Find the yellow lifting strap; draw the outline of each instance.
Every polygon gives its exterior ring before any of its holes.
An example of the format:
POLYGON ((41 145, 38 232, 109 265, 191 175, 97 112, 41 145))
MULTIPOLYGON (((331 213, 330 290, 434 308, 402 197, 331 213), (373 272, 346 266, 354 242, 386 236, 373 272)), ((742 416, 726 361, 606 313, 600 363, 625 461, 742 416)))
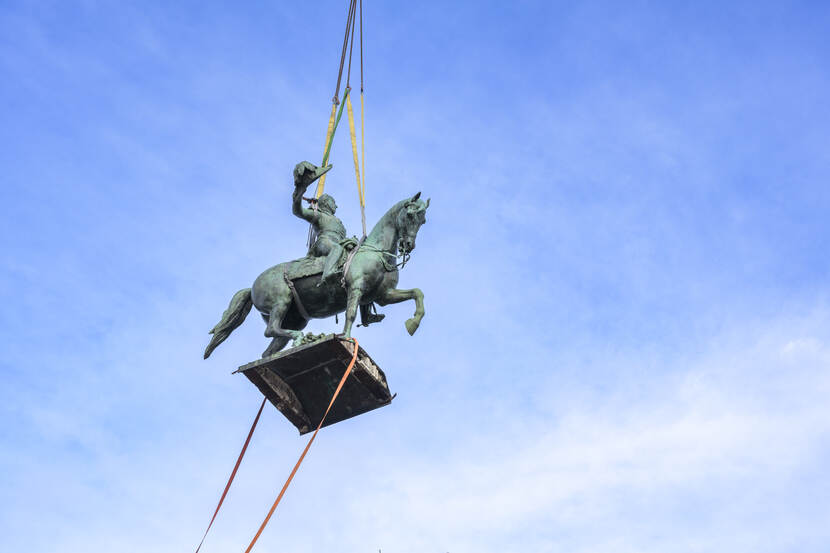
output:
MULTIPOLYGON (((361 100, 361 169, 362 179, 361 184, 362 206, 365 207, 365 182, 366 178, 365 167, 365 136, 364 113, 364 96, 362 87, 360 96, 361 100)), ((362 2, 361 4, 361 10, 362 8, 362 2)), ((365 227, 364 229, 364 235, 365 233, 365 227)))
MULTIPOLYGON (((360 163, 357 150, 357 145, 355 128, 353 110, 350 95, 346 95, 346 105, 349 122, 351 142, 359 200, 361 209, 363 237, 367 236, 366 235, 365 208, 365 203, 364 186, 361 180, 361 174, 360 163)), ((363 117, 361 117, 361 128, 363 126, 363 117)), ((363 139, 363 132, 361 132, 361 139, 363 139)), ((361 109, 361 116, 363 115, 363 109, 361 109)))
MULTIPOLYGON (((337 104, 333 101, 332 105, 330 117, 328 124, 325 142, 324 143, 324 156, 329 144, 334 128, 337 104)), ((319 198, 324 192, 326 174, 323 174, 318 181, 316 192, 316 197, 319 198)), ((323 165, 325 165, 325 160, 324 158, 323 165)))
MULTIPOLYGON (((361 105, 361 151, 358 157, 353 108, 350 96, 349 78, 351 69, 352 49, 354 38, 355 23, 354 19, 357 8, 357 0, 350 0, 349 12, 336 89, 327 129, 322 166, 327 165, 334 135, 342 114, 344 105, 347 109, 350 130, 350 134, 361 215, 363 237, 366 238, 365 201, 365 118, 364 114, 365 108, 363 90, 362 4, 360 0, 360 39, 361 105), (349 57, 346 86, 341 103, 337 100, 343 66, 346 54, 347 44, 349 57), (340 103, 339 111, 336 106, 340 103), (349 36, 352 40, 349 45, 349 36)), ((320 198, 324 192, 326 177, 325 173, 318 181, 315 197, 320 198)))

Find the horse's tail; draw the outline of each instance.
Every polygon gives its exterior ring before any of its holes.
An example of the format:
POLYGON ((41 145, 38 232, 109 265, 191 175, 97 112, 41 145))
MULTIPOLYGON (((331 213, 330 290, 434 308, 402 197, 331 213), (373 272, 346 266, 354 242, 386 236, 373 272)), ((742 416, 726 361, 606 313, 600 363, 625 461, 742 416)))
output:
POLYGON ((241 325, 252 308, 251 288, 247 288, 237 292, 233 297, 227 310, 223 313, 222 318, 209 332, 213 336, 204 353, 204 358, 207 359, 215 348, 223 342, 231 333, 235 329, 241 325))

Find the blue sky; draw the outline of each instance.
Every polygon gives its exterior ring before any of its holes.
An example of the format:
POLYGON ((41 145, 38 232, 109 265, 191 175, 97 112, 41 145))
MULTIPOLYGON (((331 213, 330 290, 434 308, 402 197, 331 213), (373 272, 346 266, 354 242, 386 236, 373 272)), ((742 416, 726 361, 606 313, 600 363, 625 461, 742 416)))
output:
MULTIPOLYGON (((432 206, 400 285, 424 289, 427 314, 414 338, 402 328, 413 305, 386 306, 387 321, 355 334, 384 370, 397 397, 393 405, 324 430, 255 551, 440 552, 820 552, 830 545, 830 312, 828 307, 830 176, 830 11, 823 3, 477 2, 374 3, 366 1, 366 215, 371 224, 394 202, 421 190, 432 206)), ((270 265, 303 254, 306 226, 290 215, 291 169, 300 160, 320 161, 347 3, 87 2, 5 2, 0 9, 0 302, 0 492, 0 549, 40 551, 186 551, 198 542, 259 403, 258 391, 232 369, 257 357, 266 345, 261 321, 252 316, 205 362, 200 357, 212 328, 232 295, 270 265)), ((202 551, 244 550, 306 441, 268 406, 232 490, 202 551)), ((343 126, 335 141, 328 187, 351 234, 360 232, 350 147, 343 126)), ((309 325, 317 333, 339 328, 328 319, 309 325)))

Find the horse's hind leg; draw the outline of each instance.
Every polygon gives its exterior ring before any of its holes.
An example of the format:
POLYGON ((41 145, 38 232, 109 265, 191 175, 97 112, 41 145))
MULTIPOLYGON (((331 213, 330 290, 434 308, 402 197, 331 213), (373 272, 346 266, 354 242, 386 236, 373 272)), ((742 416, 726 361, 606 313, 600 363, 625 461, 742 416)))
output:
POLYGON ((285 347, 290 340, 290 337, 281 336, 279 337, 273 338, 271 342, 262 355, 263 358, 268 357, 277 353, 285 347))
POLYGON ((393 289, 388 289, 377 299, 377 303, 383 306, 393 303, 399 303, 411 299, 415 301, 416 305, 414 316, 405 322, 405 326, 409 334, 413 335, 418 328, 425 314, 424 305, 424 295, 420 289, 415 288, 407 290, 393 289))
MULTIPOLYGON (((262 356, 263 358, 268 357, 277 353, 285 347, 291 339, 289 336, 278 336, 273 338, 268 348, 264 351, 262 356)), ((284 317, 282 324, 287 326, 287 328, 283 330, 302 330, 307 325, 308 321, 297 315, 292 318, 290 314, 286 317, 284 317)), ((268 323, 268 317, 263 315, 264 320, 268 323)))
POLYGON ((291 296, 278 298, 270 312, 267 326, 265 332, 265 336, 276 339, 265 352, 271 351, 273 347, 277 345, 276 340, 285 338, 285 344, 289 340, 299 341, 303 335, 301 331, 282 328, 283 319, 291 304, 291 296))

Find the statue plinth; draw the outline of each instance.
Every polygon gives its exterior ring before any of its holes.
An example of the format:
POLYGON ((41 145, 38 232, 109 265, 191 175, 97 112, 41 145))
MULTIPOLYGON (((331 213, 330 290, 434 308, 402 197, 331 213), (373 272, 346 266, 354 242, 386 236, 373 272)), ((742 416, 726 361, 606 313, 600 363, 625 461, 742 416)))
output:
MULTIPOLYGON (((303 434, 313 431, 321 420, 339 382, 353 356, 353 344, 332 334, 314 343, 299 346, 241 366, 236 372, 242 372, 291 423, 303 434)), ((390 393, 384 373, 361 347, 351 373, 327 416, 323 426, 327 426, 389 404, 394 396, 390 393)))

